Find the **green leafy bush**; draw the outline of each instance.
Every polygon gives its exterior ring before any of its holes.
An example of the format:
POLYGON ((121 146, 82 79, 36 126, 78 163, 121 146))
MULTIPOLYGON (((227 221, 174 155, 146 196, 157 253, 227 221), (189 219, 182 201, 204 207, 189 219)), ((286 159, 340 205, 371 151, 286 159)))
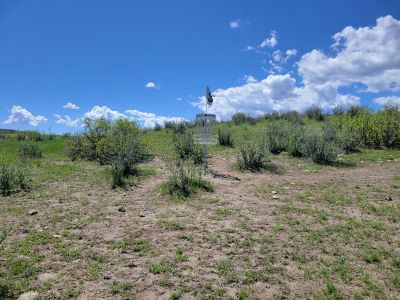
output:
POLYGON ((155 132, 156 131, 160 131, 162 129, 162 125, 158 123, 156 123, 154 127, 155 132))
POLYGON ((66 149, 66 153, 69 158, 73 161, 74 161, 78 159, 86 159, 87 157, 91 157, 90 152, 90 147, 88 141, 81 135, 74 135, 69 138, 68 141, 66 149))
POLYGON ((315 105, 312 105, 312 106, 307 109, 306 109, 304 113, 307 118, 316 120, 317 121, 322 121, 324 120, 324 116, 321 108, 315 105))
POLYGON ((239 125, 243 123, 245 123, 247 118, 245 114, 240 112, 235 113, 232 117, 232 121, 233 121, 235 125, 239 125))
POLYGON ((6 196, 16 192, 25 191, 30 191, 30 180, 25 170, 23 170, 27 168, 22 166, 17 165, 13 165, 9 163, 4 161, 0 161, 0 191, 3 196, 6 196))
POLYGON ((322 164, 331 164, 337 161, 337 156, 339 153, 339 149, 335 142, 331 140, 329 136, 321 130, 313 129, 309 129, 305 134, 305 152, 306 156, 310 157, 315 163, 322 164))
POLYGON ((42 151, 38 143, 36 142, 20 142, 17 149, 18 156, 22 159, 39 158, 43 157, 42 156, 42 151))
POLYGON ((305 156, 305 131, 304 126, 294 126, 291 131, 289 135, 289 139, 287 147, 287 151, 290 156, 293 157, 301 157, 305 156))
POLYGON ((218 132, 218 141, 219 145, 228 147, 232 147, 234 146, 234 142, 233 135, 231 131, 227 129, 219 129, 218 132))
POLYGON ((383 143, 385 147, 391 148, 400 147, 400 113, 399 106, 388 104, 385 108, 378 112, 377 117, 383 125, 383 143))
POLYGON ((345 127, 343 127, 338 133, 338 140, 340 147, 345 153, 349 153, 358 152, 361 144, 360 141, 360 136, 359 132, 350 130, 349 128, 345 127))
POLYGON ((187 133, 183 134, 175 134, 174 137, 173 142, 175 151, 179 159, 187 160, 191 159, 196 164, 202 164, 203 162, 203 151, 201 146, 194 143, 194 141, 193 137, 190 133, 187 133))
POLYGON ((212 184, 202 178, 202 171, 200 167, 194 164, 190 161, 185 161, 179 158, 177 162, 167 162, 167 164, 170 175, 165 183, 162 184, 161 189, 163 193, 171 195, 172 198, 177 200, 186 198, 200 191, 212 192, 213 190, 212 184))
POLYGON ((282 152, 287 150, 289 140, 289 136, 291 132, 292 126, 289 126, 288 122, 284 120, 279 120, 277 121, 273 121, 269 122, 268 127, 269 148, 270 152, 274 154, 278 154, 282 152))
POLYGON ((239 146, 239 151, 237 161, 237 165, 240 170, 248 170, 254 172, 266 171, 277 172, 276 166, 272 164, 269 158, 269 149, 266 135, 262 133, 250 140, 243 140, 239 146))

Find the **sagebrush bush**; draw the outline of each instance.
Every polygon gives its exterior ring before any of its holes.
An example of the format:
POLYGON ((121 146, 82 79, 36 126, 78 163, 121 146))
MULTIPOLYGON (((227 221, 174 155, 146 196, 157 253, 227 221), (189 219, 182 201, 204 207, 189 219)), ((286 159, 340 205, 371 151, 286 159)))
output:
POLYGON ((304 113, 307 118, 312 119, 319 121, 323 121, 324 120, 324 116, 321 108, 315 105, 312 105, 312 106, 307 109, 306 109, 304 113))
POLYGON ((348 106, 346 113, 347 114, 352 117, 353 117, 364 114, 365 113, 370 111, 364 107, 360 105, 353 105, 349 107, 348 106))
POLYGON ((400 147, 400 111, 399 106, 388 104, 380 111, 378 113, 376 117, 383 123, 383 142, 385 147, 391 148, 400 147))
POLYGON ((160 131, 162 129, 162 125, 158 123, 156 123, 154 127, 155 132, 156 131, 160 131))
POLYGON ((218 141, 219 145, 229 147, 234 147, 234 142, 233 135, 231 131, 227 129, 219 129, 218 132, 218 141))
POLYGON ((322 164, 331 164, 336 162, 337 156, 340 152, 338 147, 335 141, 330 140, 329 136, 321 130, 313 129, 313 128, 306 131, 305 136, 305 144, 304 142, 306 156, 310 157, 315 163, 322 164))
POLYGON ((290 157, 301 157, 305 156, 305 132, 304 126, 299 125, 293 127, 289 135, 289 139, 287 147, 287 151, 290 157))
POLYGON ((360 137, 359 132, 351 130, 347 127, 343 127, 342 129, 338 131, 338 142, 340 146, 340 147, 345 153, 349 153, 358 152, 361 144, 360 141, 360 137))
POLYGON ((167 164, 170 175, 165 183, 162 184, 161 189, 163 193, 171 195, 172 198, 177 200, 186 198, 201 191, 213 192, 213 186, 207 181, 202 178, 202 169, 198 166, 189 161, 179 159, 176 161, 170 161, 165 164, 167 164))
POLYGON ((233 121, 235 125, 239 125, 243 123, 245 123, 247 118, 245 114, 240 112, 235 113, 232 117, 232 121, 233 121))
POLYGON ((86 139, 81 135, 74 135, 69 138, 67 143, 66 152, 67 156, 73 161, 80 159, 85 159, 89 157, 90 158, 93 156, 89 154, 90 152, 90 147, 86 139))
POLYGON ((43 157, 42 156, 42 151, 38 143, 36 142, 20 142, 17 149, 18 156, 22 159, 39 158, 43 157))
POLYGON ((267 138, 264 133, 260 133, 260 134, 254 137, 250 140, 244 140, 240 143, 239 147, 239 151, 237 161, 237 165, 240 170, 248 170, 253 172, 268 171, 275 172, 277 171, 276 166, 271 163, 269 156, 269 148, 267 138))
POLYGON ((175 134, 174 136, 173 143, 175 151, 179 159, 187 160, 191 159, 196 164, 202 164, 204 159, 203 158, 203 151, 201 145, 198 145, 194 143, 194 141, 193 136, 189 133, 186 133, 182 134, 175 134))
POLYGON ((26 167, 18 165, 14 165, 10 163, 4 161, 0 161, 0 191, 3 196, 7 196, 13 193, 21 191, 30 191, 30 180, 28 175, 26 171, 26 167))
POLYGON ((287 121, 283 120, 279 120, 277 121, 273 121, 269 122, 267 129, 268 129, 268 136, 269 148, 270 152, 274 154, 278 154, 282 152, 287 150, 288 145, 289 141, 289 136, 291 132, 292 127, 287 121))

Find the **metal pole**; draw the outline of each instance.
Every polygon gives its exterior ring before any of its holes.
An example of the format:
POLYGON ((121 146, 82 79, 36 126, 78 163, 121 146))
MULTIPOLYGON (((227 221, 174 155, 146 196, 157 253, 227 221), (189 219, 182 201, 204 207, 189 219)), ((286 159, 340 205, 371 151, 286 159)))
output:
MULTIPOLYGON (((203 139, 204 157, 204 171, 206 174, 207 170, 207 161, 206 154, 207 150, 206 145, 206 140, 205 142, 207 131, 207 98, 205 104, 206 106, 206 112, 204 120, 205 124, 204 125, 204 134, 203 139)), ((207 97, 207 95, 205 96, 207 97)))

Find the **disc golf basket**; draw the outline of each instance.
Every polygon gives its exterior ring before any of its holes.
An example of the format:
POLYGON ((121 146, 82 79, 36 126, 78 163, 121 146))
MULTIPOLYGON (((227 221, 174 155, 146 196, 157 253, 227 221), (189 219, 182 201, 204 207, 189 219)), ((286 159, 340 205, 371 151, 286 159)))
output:
POLYGON ((206 152, 206 148, 208 144, 217 144, 217 135, 214 134, 214 125, 216 121, 216 114, 205 114, 197 114, 195 124, 195 131, 193 136, 195 143, 199 144, 203 144, 204 148, 204 170, 207 171, 206 152))

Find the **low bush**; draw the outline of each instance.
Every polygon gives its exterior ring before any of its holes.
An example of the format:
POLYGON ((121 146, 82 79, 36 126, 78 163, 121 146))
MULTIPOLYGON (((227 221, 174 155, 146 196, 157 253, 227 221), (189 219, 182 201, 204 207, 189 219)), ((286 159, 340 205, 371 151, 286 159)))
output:
POLYGON ((297 126, 293 127, 289 136, 289 139, 287 147, 287 151, 290 157, 301 157, 305 156, 305 145, 304 147, 305 141, 305 131, 304 126, 297 126))
POLYGON ((7 196, 13 193, 23 191, 30 191, 30 180, 28 175, 25 170, 26 168, 22 166, 18 165, 14 165, 10 163, 4 161, 0 161, 0 191, 3 196, 7 196))
POLYGON ((314 105, 306 109, 304 113, 307 118, 316 120, 317 121, 322 121, 324 120, 324 116, 321 108, 315 105, 314 105))
POLYGON ((161 125, 158 123, 156 123, 154 127, 155 132, 156 131, 160 131, 162 129, 162 125, 161 125))
POLYGON ((279 120, 277 121, 273 121, 269 122, 267 129, 268 129, 268 136, 269 148, 270 152, 274 154, 278 154, 282 152, 287 150, 289 140, 289 136, 292 130, 292 126, 289 126, 288 122, 284 120, 279 120))
POLYGON ((22 159, 41 158, 42 156, 42 151, 38 143, 36 142, 20 142, 17 149, 18 156, 22 159))
POLYGON ((80 159, 85 159, 92 156, 88 153, 90 153, 90 148, 88 143, 86 139, 81 135, 74 135, 69 138, 68 141, 66 149, 66 153, 69 158, 73 161, 80 159))
POLYGON ((385 147, 392 148, 400 147, 400 111, 399 106, 388 104, 385 108, 379 111, 377 115, 378 120, 383 124, 383 143, 385 147))
POLYGON ((361 145, 359 132, 350 130, 349 128, 345 127, 342 128, 342 129, 338 131, 338 142, 340 146, 340 147, 345 153, 349 153, 358 152, 361 145))
POLYGON ((233 121, 235 125, 239 125, 243 123, 245 123, 247 118, 245 114, 240 112, 235 113, 232 117, 232 121, 233 121))
POLYGON ((173 143, 175 151, 179 159, 187 160, 191 159, 195 164, 202 164, 204 159, 203 158, 203 151, 201 146, 194 143, 194 141, 193 137, 190 133, 187 133, 183 134, 175 134, 174 136, 173 143))
POLYGON ((227 129, 219 129, 218 132, 218 141, 219 145, 228 147, 232 147, 234 146, 234 142, 233 135, 231 131, 227 129))
POLYGON ((248 170, 254 172, 267 171, 276 172, 277 170, 276 166, 272 164, 269 158, 269 149, 266 135, 262 133, 250 140, 243 140, 239 146, 239 151, 237 161, 237 165, 240 170, 248 170))
POLYGON ((165 194, 169 194, 173 200, 179 200, 184 199, 200 191, 213 192, 213 186, 207 181, 202 178, 202 171, 200 167, 190 161, 185 161, 179 158, 177 162, 167 162, 167 164, 170 175, 165 183, 163 183, 161 187, 161 191, 165 194))
POLYGON ((335 142, 331 140, 327 134, 321 130, 313 129, 309 129, 305 134, 305 139, 304 143, 306 156, 310 157, 315 163, 322 164, 331 164, 337 161, 337 156, 340 152, 338 147, 335 142))

